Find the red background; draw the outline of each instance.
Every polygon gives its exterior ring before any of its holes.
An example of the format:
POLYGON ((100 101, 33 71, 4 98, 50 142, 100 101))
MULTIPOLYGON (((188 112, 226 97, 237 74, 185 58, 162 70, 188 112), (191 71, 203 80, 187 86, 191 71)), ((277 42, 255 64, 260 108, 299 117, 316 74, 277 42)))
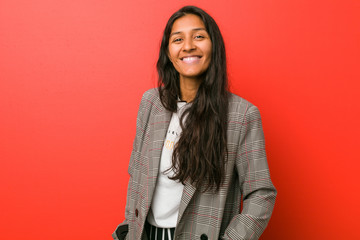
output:
POLYGON ((25 239, 29 240, 50 239, 108 239, 118 223, 123 220, 128 176, 127 170, 135 129, 137 108, 144 90, 156 86, 157 75, 155 68, 162 31, 169 16, 183 5, 193 4, 203 8, 211 14, 220 26, 226 43, 232 91, 258 106, 262 114, 271 176, 279 192, 272 219, 261 239, 358 239, 359 208, 359 121, 360 53, 360 2, 356 0, 309 0, 197 1, 139 0, 135 1, 95 0, 1 0, 0 5, 0 197, 0 239, 25 239))

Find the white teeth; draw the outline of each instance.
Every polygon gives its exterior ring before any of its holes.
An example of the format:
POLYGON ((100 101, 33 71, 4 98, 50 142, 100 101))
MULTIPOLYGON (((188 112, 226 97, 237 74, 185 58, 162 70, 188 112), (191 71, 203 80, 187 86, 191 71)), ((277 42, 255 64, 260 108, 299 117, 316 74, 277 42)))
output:
POLYGON ((196 56, 192 57, 184 57, 182 61, 184 61, 186 63, 192 63, 198 61, 200 58, 196 56))

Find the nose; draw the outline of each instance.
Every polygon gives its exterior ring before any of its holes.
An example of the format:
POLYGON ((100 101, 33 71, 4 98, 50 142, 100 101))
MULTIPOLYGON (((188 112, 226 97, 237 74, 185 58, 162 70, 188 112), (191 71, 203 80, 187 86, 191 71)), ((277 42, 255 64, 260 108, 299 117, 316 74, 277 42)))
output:
POLYGON ((196 48, 195 44, 194 43, 192 38, 188 38, 184 41, 183 50, 186 51, 190 51, 196 48))

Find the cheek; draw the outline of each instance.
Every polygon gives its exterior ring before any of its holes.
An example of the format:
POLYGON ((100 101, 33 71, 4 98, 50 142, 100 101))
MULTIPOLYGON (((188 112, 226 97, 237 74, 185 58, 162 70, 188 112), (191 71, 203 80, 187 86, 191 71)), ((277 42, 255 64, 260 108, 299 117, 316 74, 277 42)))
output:
POLYGON ((209 65, 212 59, 212 52, 210 51, 208 52, 207 53, 206 64, 209 65))
POLYGON ((212 55, 212 46, 211 43, 208 47, 207 52, 210 59, 212 55))
POLYGON ((207 61, 211 61, 210 60, 212 56, 212 46, 211 41, 210 43, 204 44, 202 49, 204 54, 206 55, 207 59, 207 61))
POLYGON ((169 47, 168 51, 168 55, 169 59, 173 62, 176 61, 178 55, 177 54, 178 50, 174 47, 169 47))

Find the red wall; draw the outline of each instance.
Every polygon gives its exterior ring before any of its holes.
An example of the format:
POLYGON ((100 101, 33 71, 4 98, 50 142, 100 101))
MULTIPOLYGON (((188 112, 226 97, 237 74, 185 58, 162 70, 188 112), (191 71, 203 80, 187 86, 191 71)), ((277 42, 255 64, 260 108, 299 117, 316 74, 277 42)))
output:
POLYGON ((356 239, 360 212, 359 201, 359 121, 360 53, 360 2, 356 0, 299 0, 209 1, 158 1, 34 0, 1 0, 0 5, 0 202, 0 239, 25 239, 29 240, 50 239, 108 239, 117 224, 123 220, 127 179, 127 167, 135 132, 136 112, 142 93, 147 89, 155 86, 157 77, 155 68, 162 31, 169 16, 184 4, 194 4, 207 10, 217 21, 223 33, 227 49, 232 90, 258 106, 262 115, 272 179, 278 190, 278 196, 272 219, 261 239, 356 239))

